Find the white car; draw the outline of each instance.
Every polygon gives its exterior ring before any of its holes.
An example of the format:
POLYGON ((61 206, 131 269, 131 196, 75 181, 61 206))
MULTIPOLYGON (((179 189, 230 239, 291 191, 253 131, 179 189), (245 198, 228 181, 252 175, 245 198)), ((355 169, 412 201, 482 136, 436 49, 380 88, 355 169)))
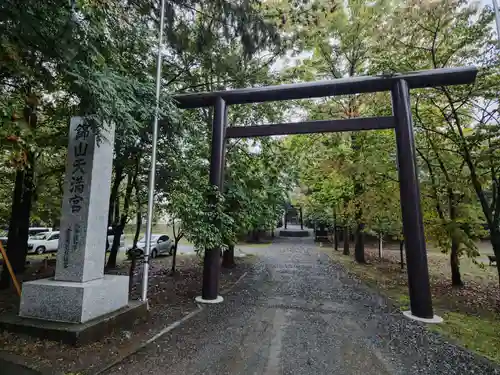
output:
POLYGON ((59 231, 55 231, 51 232, 45 232, 39 233, 28 238, 28 253, 43 254, 43 253, 57 251, 59 242, 59 231))
POLYGON ((28 236, 30 237, 40 233, 51 232, 53 231, 52 228, 44 227, 30 227, 28 230, 28 236))
MULTIPOLYGON (((28 234, 29 238, 30 238, 35 235, 44 232, 52 232, 52 228, 42 227, 30 227, 28 230, 28 234)), ((4 230, 4 231, 0 230, 0 240, 5 250, 7 245, 8 239, 8 230, 4 230)))
MULTIPOLYGON (((174 248, 174 244, 167 234, 152 234, 151 237, 150 255, 152 259, 161 254, 167 254, 172 255, 174 248)), ((146 241, 145 236, 139 240, 136 247, 144 252, 146 245, 146 241)))

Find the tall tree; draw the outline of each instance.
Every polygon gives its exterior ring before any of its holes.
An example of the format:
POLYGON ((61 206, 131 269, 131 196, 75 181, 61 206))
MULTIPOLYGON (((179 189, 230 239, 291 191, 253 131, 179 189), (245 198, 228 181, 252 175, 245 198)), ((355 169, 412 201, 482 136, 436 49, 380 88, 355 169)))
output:
POLYGON ((450 258, 453 285, 460 286, 462 282, 459 271, 459 256, 465 250, 471 256, 478 255, 470 237, 470 228, 477 224, 477 220, 484 220, 489 228, 492 246, 496 255, 500 257, 500 193, 498 189, 497 141, 499 116, 494 109, 498 104, 499 72, 498 48, 492 35, 491 24, 493 20, 492 10, 459 0, 442 0, 437 2, 412 2, 406 7, 399 7, 388 24, 380 25, 380 33, 388 35, 379 41, 379 61, 373 64, 381 71, 401 71, 440 68, 451 66, 476 65, 480 70, 476 83, 470 86, 444 87, 432 90, 419 90, 414 93, 413 99, 419 144, 419 154, 423 162, 422 166, 428 173, 429 192, 434 201, 435 214, 443 240, 450 248, 450 258), (470 191, 474 191, 483 215, 477 215, 477 206, 470 196, 470 191), (463 225, 464 221, 471 224, 468 229, 463 225))

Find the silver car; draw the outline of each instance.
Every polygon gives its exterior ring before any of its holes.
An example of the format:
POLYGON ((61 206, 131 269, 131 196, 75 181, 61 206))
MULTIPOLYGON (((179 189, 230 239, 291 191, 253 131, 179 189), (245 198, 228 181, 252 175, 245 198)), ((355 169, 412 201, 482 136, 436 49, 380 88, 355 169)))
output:
MULTIPOLYGON (((174 250, 174 244, 168 235, 164 234, 152 234, 151 239, 150 254, 151 258, 155 258, 159 255, 164 254, 172 255, 174 250)), ((144 253, 144 249, 146 248, 146 238, 144 237, 139 240, 136 247, 144 253)))

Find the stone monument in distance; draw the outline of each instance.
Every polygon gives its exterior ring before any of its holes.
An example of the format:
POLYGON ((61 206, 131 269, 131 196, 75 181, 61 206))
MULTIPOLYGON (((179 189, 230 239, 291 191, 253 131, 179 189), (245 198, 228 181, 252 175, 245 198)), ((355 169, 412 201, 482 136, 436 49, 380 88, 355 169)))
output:
POLYGON ((70 323, 83 323, 128 306, 128 276, 104 275, 104 267, 113 154, 114 127, 102 130, 100 143, 91 128, 86 125, 82 117, 73 117, 70 123, 69 140, 59 241, 55 277, 23 283, 19 315, 24 318, 31 318, 70 323))

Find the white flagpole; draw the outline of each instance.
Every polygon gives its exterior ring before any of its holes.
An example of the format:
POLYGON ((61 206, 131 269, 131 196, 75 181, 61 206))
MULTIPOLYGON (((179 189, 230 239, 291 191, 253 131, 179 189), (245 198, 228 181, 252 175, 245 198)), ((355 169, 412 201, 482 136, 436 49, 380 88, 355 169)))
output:
POLYGON ((160 26, 158 40, 157 70, 156 73, 156 105, 153 123, 152 151, 151 154, 151 165, 149 179, 148 204, 147 212, 146 233, 145 232, 146 242, 144 252, 144 260, 142 286, 142 293, 141 297, 142 301, 147 301, 149 262, 151 244, 151 237, 154 201, 156 162, 158 131, 159 104, 161 87, 162 53, 164 20, 165 4, 165 0, 161 0, 160 26))

